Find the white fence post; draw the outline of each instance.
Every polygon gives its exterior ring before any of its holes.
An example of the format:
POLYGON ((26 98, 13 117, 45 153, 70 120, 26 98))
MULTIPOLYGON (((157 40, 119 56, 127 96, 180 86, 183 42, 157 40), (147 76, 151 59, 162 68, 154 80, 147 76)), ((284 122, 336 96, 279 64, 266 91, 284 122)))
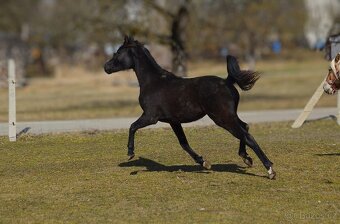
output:
POLYGON ((9 59, 8 64, 8 78, 9 98, 9 139, 12 143, 12 141, 16 141, 16 96, 15 89, 16 85, 15 76, 15 63, 13 59, 9 59))

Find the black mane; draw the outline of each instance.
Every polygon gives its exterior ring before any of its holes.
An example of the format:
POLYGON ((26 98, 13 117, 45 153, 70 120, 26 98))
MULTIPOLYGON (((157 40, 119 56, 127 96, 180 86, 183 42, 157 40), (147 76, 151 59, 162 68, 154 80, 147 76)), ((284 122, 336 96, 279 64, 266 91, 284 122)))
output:
POLYGON ((149 60, 153 66, 154 67, 156 68, 158 72, 159 72, 163 75, 176 77, 178 76, 176 76, 172 73, 162 68, 156 61, 152 56, 148 49, 146 48, 142 45, 140 45, 141 48, 143 52, 149 60))
POLYGON ((162 68, 156 61, 147 48, 143 44, 136 40, 130 37, 127 38, 129 39, 126 39, 122 47, 135 47, 140 49, 144 54, 154 68, 162 75, 174 77, 178 77, 177 76, 170 72, 162 68))

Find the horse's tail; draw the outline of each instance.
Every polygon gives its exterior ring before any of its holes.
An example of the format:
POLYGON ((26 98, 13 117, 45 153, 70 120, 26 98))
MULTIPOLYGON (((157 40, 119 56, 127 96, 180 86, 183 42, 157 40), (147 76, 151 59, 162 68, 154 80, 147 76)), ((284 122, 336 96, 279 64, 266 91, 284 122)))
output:
POLYGON ((226 57, 227 63, 227 68, 228 74, 227 81, 231 82, 233 84, 236 82, 242 90, 246 91, 251 89, 259 78, 260 76, 258 72, 251 71, 247 70, 241 70, 239 66, 239 64, 237 60, 234 56, 229 55, 226 57))

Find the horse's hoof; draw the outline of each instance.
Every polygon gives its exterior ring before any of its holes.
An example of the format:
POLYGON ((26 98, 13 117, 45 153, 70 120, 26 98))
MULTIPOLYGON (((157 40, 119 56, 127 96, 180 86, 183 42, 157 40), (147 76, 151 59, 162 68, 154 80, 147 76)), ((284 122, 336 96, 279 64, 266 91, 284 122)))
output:
POLYGON ((211 163, 209 161, 205 160, 202 165, 205 169, 210 170, 211 168, 211 163))
POLYGON ((132 154, 128 154, 128 158, 129 156, 128 161, 132 160, 135 156, 135 154, 133 152, 132 154))
POLYGON ((268 171, 268 175, 269 179, 275 179, 276 175, 276 173, 271 166, 268 171))
POLYGON ((253 161, 251 157, 244 157, 246 158, 242 157, 243 161, 248 167, 252 167, 253 165, 253 161))

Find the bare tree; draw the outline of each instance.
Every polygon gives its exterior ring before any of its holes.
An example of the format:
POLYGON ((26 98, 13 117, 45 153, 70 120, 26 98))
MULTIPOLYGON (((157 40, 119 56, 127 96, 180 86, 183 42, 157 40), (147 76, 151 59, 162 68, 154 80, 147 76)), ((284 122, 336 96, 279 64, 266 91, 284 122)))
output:
POLYGON ((154 42, 168 46, 172 53, 172 71, 178 75, 185 76, 187 71, 187 62, 189 55, 208 57, 213 51, 215 55, 218 49, 231 43, 237 44, 250 62, 261 54, 261 50, 267 44, 268 37, 273 30, 278 34, 283 42, 291 44, 292 40, 304 32, 305 14, 304 1, 286 0, 267 1, 263 0, 199 0, 195 1, 185 0, 87 0, 70 1, 66 0, 34 0, 20 1, 20 8, 18 0, 3 0, 0 9, 0 29, 7 31, 19 33, 27 23, 30 31, 29 43, 48 46, 57 49, 66 49, 89 45, 89 43, 94 42, 101 46, 108 42, 119 42, 124 34, 130 34, 150 42, 154 42))
POLYGON ((127 1, 128 7, 133 8, 130 15, 125 15, 126 21, 125 19, 119 28, 120 32, 138 36, 147 37, 148 39, 170 47, 172 54, 172 71, 177 75, 182 76, 186 76, 187 68, 187 62, 188 54, 186 46, 187 38, 187 28, 189 23, 191 2, 188 0, 177 0, 171 1, 153 0, 137 1, 132 0, 127 1))

